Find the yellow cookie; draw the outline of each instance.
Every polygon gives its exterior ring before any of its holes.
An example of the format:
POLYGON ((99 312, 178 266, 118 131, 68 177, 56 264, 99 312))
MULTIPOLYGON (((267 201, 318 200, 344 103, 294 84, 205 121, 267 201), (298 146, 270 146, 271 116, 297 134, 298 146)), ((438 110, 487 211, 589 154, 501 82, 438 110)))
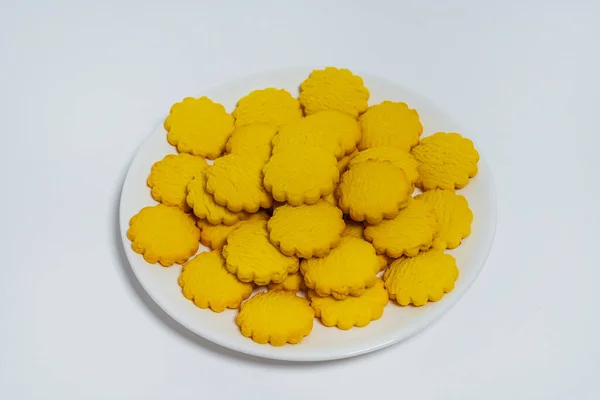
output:
POLYGON ((154 163, 147 181, 148 186, 152 189, 151 192, 153 198, 157 201, 169 206, 177 206, 189 212, 189 207, 186 201, 186 189, 189 182, 201 173, 207 166, 205 159, 187 154, 181 154, 175 155, 171 154, 164 157, 161 161, 154 163))
POLYGON ((356 118, 368 108, 369 91, 364 85, 362 78, 353 74, 349 69, 340 69, 332 67, 328 67, 323 70, 314 70, 306 80, 301 85, 301 91, 299 99, 307 115, 313 114, 320 111, 333 110, 341 112, 356 118))
POLYGON ((337 299, 344 299, 349 296, 359 296, 363 294, 366 288, 373 286, 376 281, 376 275, 380 270, 380 262, 372 245, 363 240, 348 236, 344 236, 338 246, 333 249, 327 256, 320 258, 303 259, 300 267, 307 287, 314 290, 320 296, 332 296, 337 299))
POLYGON ((210 223, 214 225, 222 224, 227 225, 233 225, 241 219, 246 219, 249 215, 244 212, 235 213, 215 202, 213 196, 206 191, 206 170, 203 170, 200 174, 189 183, 187 189, 187 204, 192 208, 195 215, 201 219, 205 219, 210 223))
POLYGON ((360 151, 356 150, 346 155, 338 161, 338 170, 340 171, 340 175, 344 172, 345 172, 348 167, 350 162, 359 152, 360 151))
POLYGON ((302 205, 295 207, 286 204, 274 210, 273 216, 269 220, 267 226, 272 244, 279 248, 282 253, 289 256, 294 255, 301 258, 322 257, 328 254, 334 247, 338 245, 345 227, 341 210, 325 201, 321 200, 313 205, 302 205))
POLYGON ((360 123, 362 131, 362 138, 358 146, 361 151, 370 148, 386 146, 393 147, 403 151, 408 152, 419 143, 419 138, 423 131, 422 125, 420 122, 418 113, 413 109, 409 109, 406 103, 398 102, 385 101, 380 104, 370 107, 360 118, 360 123))
POLYGON ((479 160, 479 155, 471 140, 463 137, 457 133, 448 133, 438 132, 422 140, 420 144, 411 151, 418 163, 419 178, 417 185, 425 190, 436 189, 459 189, 469 184, 469 179, 475 176, 478 171, 477 164, 479 160))
POLYGON ((298 148, 304 148, 311 152, 312 149, 321 150, 338 158, 344 157, 345 152, 337 136, 327 134, 323 126, 315 126, 308 117, 282 126, 279 132, 273 139, 272 143, 273 147, 272 151, 273 155, 284 152, 294 151, 298 148))
POLYGON ((293 274, 289 274, 283 282, 279 283, 274 283, 272 282, 268 284, 268 289, 276 291, 277 290, 282 290, 296 292, 307 289, 304 280, 303 276, 298 272, 293 274))
POLYGON ((323 150, 298 147, 281 153, 273 154, 269 161, 263 168, 265 189, 270 192, 275 200, 297 206, 304 204, 314 204, 322 197, 332 193, 339 179, 339 172, 337 168, 337 159, 323 150))
POLYGON ((287 91, 283 89, 267 88, 268 89, 256 90, 240 99, 233 113, 236 127, 253 124, 270 124, 280 126, 298 119, 302 118, 302 111, 299 102, 287 91))
POLYGON ((436 233, 437 223, 436 217, 432 206, 421 200, 410 199, 407 205, 395 218, 388 220, 384 220, 381 224, 373 226, 367 226, 364 231, 364 236, 366 240, 373 244, 378 254, 386 254, 394 259, 404 255, 410 257, 414 257, 421 251, 427 250, 431 247, 434 235, 436 233))
POLYGON ((208 193, 212 194, 216 202, 234 212, 239 212, 243 210, 250 213, 255 213, 260 208, 269 208, 272 204, 272 197, 266 192, 262 182, 262 173, 263 161, 249 157, 245 157, 238 154, 230 154, 216 160, 206 173, 207 179, 206 189, 208 193))
POLYGON ((369 288, 359 297, 348 297, 343 300, 337 300, 332 297, 320 297, 315 295, 311 295, 311 305, 315 312, 315 316, 320 319, 324 325, 329 327, 336 326, 340 329, 345 330, 350 330, 353 326, 362 327, 368 325, 371 321, 379 319, 383 314, 384 308, 388 301, 388 294, 381 279, 377 279, 375 285, 369 288))
POLYGON ((230 233, 227 239, 227 243, 223 248, 223 254, 226 260, 226 267, 229 272, 237 275, 238 279, 244 282, 254 282, 259 285, 265 285, 271 282, 280 283, 290 274, 294 273, 298 270, 299 264, 298 258, 294 256, 284 256, 269 240, 266 221, 258 219, 242 223, 237 229, 230 233))
POLYGON ((232 225, 225 225, 221 224, 217 225, 212 225, 207 221, 202 219, 197 221, 197 225, 201 230, 201 236, 200 240, 203 245, 213 250, 220 249, 226 244, 226 240, 230 233, 237 229, 240 225, 246 221, 256 220, 258 219, 266 221, 270 217, 264 212, 259 212, 254 214, 250 214, 248 220, 241 220, 232 225))
POLYGON ((411 185, 413 185, 417 182, 419 175, 417 168, 417 161, 411 154, 397 149, 393 147, 375 147, 360 152, 349 161, 348 168, 351 168, 356 165, 365 161, 371 160, 388 161, 397 167, 402 169, 411 185))
POLYGON ((225 268, 225 263, 220 250, 208 252, 201 252, 194 258, 189 261, 184 265, 180 276, 178 282, 182 289, 183 295, 188 299, 193 301, 196 306, 204 309, 209 308, 215 312, 221 312, 227 308, 235 309, 239 308, 241 303, 251 295, 253 290, 253 284, 240 282, 236 277, 228 272, 225 268))
POLYGON ((278 130, 275 125, 261 124, 250 125, 239 127, 234 131, 226 146, 226 152, 233 154, 239 154, 248 157, 252 157, 261 160, 264 164, 268 160, 271 154, 271 143, 278 130))
POLYGON ((150 263, 158 262, 164 266, 169 266, 175 263, 183 264, 190 257, 195 254, 199 246, 200 230, 196 227, 194 217, 184 212, 178 207, 171 207, 160 204, 158 205, 144 208, 130 220, 127 236, 132 242, 132 249, 137 253, 142 254, 145 260, 150 263))
POLYGON ((314 319, 314 312, 308 300, 297 296, 294 292, 282 291, 270 291, 258 293, 242 305, 236 320, 242 334, 260 344, 269 343, 274 346, 282 346, 287 343, 297 344, 312 331, 314 319))
POLYGON ((421 306, 430 301, 437 301, 454 288, 454 283, 458 277, 459 273, 454 257, 439 250, 431 250, 410 258, 401 258, 394 261, 384 274, 385 286, 391 299, 395 299, 399 305, 404 306, 410 304, 421 306))
POLYGON ((403 170, 395 166, 391 162, 383 161, 368 160, 349 169, 342 176, 337 191, 337 196, 339 200, 339 206, 345 214, 349 214, 354 221, 366 221, 373 225, 379 224, 384 219, 391 219, 398 215, 400 209, 404 207, 410 195, 411 189, 410 184, 403 170))
POLYGON ((223 152, 226 143, 234 128, 234 118, 226 112, 225 108, 220 104, 212 101, 206 97, 196 98, 188 97, 173 105, 170 112, 164 123, 164 127, 168 131, 167 139, 170 144, 177 147, 178 151, 182 153, 187 153, 212 159, 219 157, 223 152))
POLYGON ((473 220, 473 214, 469 207, 467 199, 461 195, 457 195, 454 191, 448 190, 435 189, 422 193, 414 198, 420 199, 433 208, 435 214, 437 219, 436 233, 433 240, 432 247, 438 249, 452 249, 458 247, 463 239, 470 235, 471 231, 471 224, 473 220))

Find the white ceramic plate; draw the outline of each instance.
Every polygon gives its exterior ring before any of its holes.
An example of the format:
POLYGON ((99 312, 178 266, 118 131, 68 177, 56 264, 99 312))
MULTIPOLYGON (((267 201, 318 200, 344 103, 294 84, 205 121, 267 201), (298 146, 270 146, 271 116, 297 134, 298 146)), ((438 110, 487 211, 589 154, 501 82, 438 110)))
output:
MULTIPOLYGON (((122 191, 120 207, 120 221, 121 235, 129 263, 144 289, 161 308, 189 330, 215 343, 237 351, 261 357, 294 361, 314 361, 344 358, 378 350, 403 340, 418 332, 438 318, 458 301, 474 281, 482 268, 492 245, 496 222, 496 202, 494 186, 490 170, 482 158, 479 164, 479 173, 461 193, 466 196, 475 216, 470 237, 464 240, 460 247, 449 252, 456 257, 460 275, 452 292, 445 295, 441 301, 420 307, 401 307, 391 302, 386 306, 383 317, 364 328, 354 328, 348 331, 325 327, 316 319, 312 333, 299 344, 280 347, 260 345, 241 335, 234 321, 237 311, 227 310, 220 314, 198 308, 183 296, 177 282, 182 267, 177 265, 167 268, 146 263, 141 256, 133 252, 126 234, 130 217, 137 213, 142 207, 156 203, 151 197, 146 181, 152 164, 175 150, 166 140, 166 133, 161 123, 145 141, 132 161, 122 191)), ((425 130, 424 136, 439 131, 457 131, 468 137, 473 137, 440 112, 428 101, 387 80, 360 73, 371 93, 370 104, 376 104, 384 100, 403 101, 418 110, 425 130)), ((299 84, 310 74, 310 68, 295 68, 262 73, 234 81, 200 93, 224 105, 229 111, 233 110, 238 99, 253 90, 268 87, 284 88, 297 96, 299 84)), ((200 251, 207 251, 202 245, 200 251)))

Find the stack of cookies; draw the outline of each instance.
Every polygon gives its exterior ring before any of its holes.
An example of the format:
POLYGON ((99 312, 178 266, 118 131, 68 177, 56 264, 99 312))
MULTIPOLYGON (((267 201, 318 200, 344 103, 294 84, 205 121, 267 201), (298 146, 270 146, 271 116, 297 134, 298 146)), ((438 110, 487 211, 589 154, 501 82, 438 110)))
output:
POLYGON ((179 280, 183 295, 199 306, 219 313, 227 308, 239 309, 236 321, 242 334, 259 343, 278 345, 300 342, 312 329, 315 315, 325 325, 347 330, 355 326, 362 327, 381 317, 389 298, 402 306, 420 306, 440 299, 453 288, 459 273, 454 258, 443 250, 454 248, 469 234, 473 216, 464 197, 455 193, 477 173, 478 154, 471 141, 455 133, 437 133, 421 140, 423 129, 418 114, 404 103, 388 101, 368 107, 369 93, 362 79, 346 69, 327 68, 315 71, 302 83, 299 100, 284 90, 271 88, 254 91, 241 99, 232 114, 208 98, 187 98, 173 106, 166 120, 167 140, 179 150, 153 165, 148 181, 153 198, 161 204, 143 209, 130 220, 129 236, 133 249, 151 263, 184 264, 179 280), (192 257, 198 250, 200 242, 211 250, 192 257), (416 187, 423 193, 413 196, 416 187), (214 160, 209 166, 205 159, 214 160))

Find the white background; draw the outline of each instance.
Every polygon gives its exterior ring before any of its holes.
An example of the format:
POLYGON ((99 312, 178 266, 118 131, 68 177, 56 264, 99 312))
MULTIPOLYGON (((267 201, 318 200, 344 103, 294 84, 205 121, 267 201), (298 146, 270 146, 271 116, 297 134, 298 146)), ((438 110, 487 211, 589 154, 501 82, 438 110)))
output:
POLYGON ((0 172, 0 399, 304 399, 310 398, 487 399, 600 399, 597 374, 600 370, 599 271, 599 200, 600 10, 598 1, 515 1, 246 1, 98 1, 86 8, 83 1, 0 1, 0 119, 2 126, 0 172), (470 131, 495 175, 499 202, 498 236, 485 268, 468 293, 440 321, 409 341, 367 356, 321 364, 290 364, 257 360, 221 349, 194 336, 161 312, 141 290, 124 258, 117 229, 117 201, 124 174, 136 148, 176 101, 233 78, 268 69, 301 65, 332 65, 349 67, 386 77, 426 97, 470 131))

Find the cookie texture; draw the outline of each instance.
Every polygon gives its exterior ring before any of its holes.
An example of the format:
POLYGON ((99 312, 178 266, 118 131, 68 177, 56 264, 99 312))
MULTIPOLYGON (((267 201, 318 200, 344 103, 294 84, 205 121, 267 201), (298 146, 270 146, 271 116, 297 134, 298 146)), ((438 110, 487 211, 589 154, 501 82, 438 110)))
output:
POLYGON ((245 211, 249 213, 253 213, 257 212, 259 208, 269 208, 272 204, 272 197, 266 192, 262 182, 262 173, 263 161, 249 157, 245 157, 238 154, 230 154, 216 160, 212 166, 208 168, 206 175, 207 179, 206 189, 208 193, 213 195, 215 202, 225 207, 234 212, 245 211))
POLYGON ((373 244, 378 254, 385 254, 393 258, 397 258, 403 256, 414 257, 421 251, 430 249, 437 227, 436 215, 431 205, 421 200, 409 199, 407 207, 403 208, 395 218, 387 220, 383 220, 379 225, 371 226, 367 226, 364 231, 364 236, 366 240, 373 244))
POLYGON ((242 334, 260 344, 270 344, 274 346, 282 346, 287 343, 297 344, 312 331, 314 319, 314 312, 308 300, 297 296, 292 292, 282 291, 259 292, 242 305, 235 321, 240 328, 242 334))
POLYGON ((368 160, 351 168, 342 175, 337 191, 338 202, 339 206, 345 214, 349 214, 354 221, 365 221, 373 225, 379 224, 384 219, 391 219, 398 215, 400 209, 404 207, 410 195, 411 189, 410 184, 403 170, 395 166, 391 162, 385 161, 368 160))
POLYGON ((277 154, 292 151, 296 151, 300 147, 308 151, 312 151, 316 150, 323 151, 338 158, 344 157, 345 151, 336 135, 330 134, 326 125, 315 123, 308 117, 282 126, 277 135, 273 138, 272 145, 272 153, 277 154))
POLYGON ((406 103, 400 102, 385 101, 377 105, 370 107, 360 118, 360 124, 362 131, 362 137, 358 147, 361 150, 377 147, 386 146, 393 147, 403 151, 408 152, 419 143, 419 139, 423 129, 418 113, 413 109, 409 109, 406 103))
POLYGON ((187 190, 187 203, 197 217, 201 219, 205 219, 210 223, 214 225, 222 224, 227 225, 233 225, 241 219, 248 219, 248 214, 244 212, 235 213, 215 202, 213 196, 206 191, 206 170, 202 170, 188 185, 187 190))
POLYGON ((431 250, 410 258, 402 258, 394 261, 384 274, 385 286, 391 299, 395 300, 399 305, 404 306, 411 304, 415 306, 425 305, 429 301, 437 301, 454 288, 454 284, 459 274, 454 257, 439 250, 431 250))
POLYGON ((458 247, 463 239, 470 235, 473 218, 473 214, 469 207, 467 199, 463 196, 451 190, 434 189, 423 193, 415 197, 433 208, 437 220, 436 233, 433 240, 432 247, 438 249, 452 249, 458 247))
POLYGON ((270 242, 267 229, 267 222, 263 220, 252 220, 241 224, 238 228, 229 234, 226 245, 222 249, 226 262, 226 267, 229 272, 236 275, 241 282, 254 282, 259 285, 266 285, 271 282, 280 283, 290 274, 297 272, 299 265, 298 257, 284 255, 270 242))
POLYGON ((267 88, 265 89, 252 91, 250 94, 240 99, 233 113, 236 127, 253 124, 270 124, 280 126, 298 119, 302 118, 302 111, 299 102, 287 91, 283 89, 267 88))
POLYGON ((200 240, 203 245, 213 250, 221 249, 226 243, 227 238, 229 234, 239 227, 244 221, 261 220, 267 221, 270 217, 264 212, 259 212, 254 214, 249 214, 248 219, 240 220, 232 225, 223 225, 225 224, 214 225, 205 220, 201 219, 197 221, 197 225, 201 230, 201 235, 200 240))
POLYGON ((340 175, 344 172, 345 172, 348 167, 351 160, 359 153, 358 149, 357 149, 338 160, 338 170, 340 171, 340 175))
POLYGON ((267 226, 271 243, 280 249, 284 255, 295 255, 303 258, 322 257, 328 254, 334 247, 338 245, 345 227, 341 210, 325 201, 321 200, 313 205, 301 205, 296 207, 287 204, 275 209, 273 215, 269 220, 267 226))
POLYGON ((366 326, 372 321, 379 319, 383 314, 384 308, 388 301, 388 294, 381 279, 377 279, 376 283, 365 291, 360 297, 348 297, 343 300, 337 300, 331 296, 325 297, 321 297, 314 294, 310 295, 311 301, 311 306, 315 312, 315 316, 320 319, 325 326, 331 327, 336 326, 340 329, 344 330, 348 330, 355 326, 360 327, 366 326))
POLYGON ((467 185, 470 179, 476 175, 478 171, 479 154, 474 147, 473 142, 457 133, 449 133, 439 132, 423 139, 420 144, 411 151, 418 163, 419 178, 417 185, 425 190, 436 189, 460 189, 467 185))
POLYGON ((304 280, 303 276, 298 272, 294 273, 295 274, 290 274, 285 278, 283 282, 279 283, 275 283, 271 282, 267 286, 269 290, 281 290, 290 291, 295 293, 301 290, 307 290, 304 280))
POLYGON ((365 161, 373 160, 380 161, 390 161, 393 165, 402 169, 411 185, 415 185, 419 178, 419 174, 417 168, 418 164, 415 158, 409 153, 393 147, 375 147, 357 153, 348 163, 348 168, 350 168, 365 161))
POLYGON ((233 275, 228 272, 225 267, 225 261, 220 251, 211 251, 209 252, 202 252, 185 264, 179 277, 178 282, 182 290, 183 295, 197 306, 204 309, 209 308, 215 312, 221 312, 227 308, 235 309, 239 308, 243 300, 247 299, 252 294, 253 284, 241 282, 233 275))
POLYGON ((176 206, 181 208, 186 211, 190 210, 186 200, 186 189, 189 182, 201 173, 208 166, 204 158, 196 157, 188 154, 166 155, 161 161, 156 162, 152 167, 147 183, 151 190, 152 197, 157 201, 169 206, 176 206))
POLYGON ((221 155, 225 147, 226 143, 234 128, 234 119, 221 104, 214 102, 206 97, 196 98, 188 97, 172 106, 169 115, 164 122, 164 126, 168 133, 166 138, 170 144, 177 147, 178 151, 182 153, 188 153, 198 156, 214 159, 221 155))
POLYGON ((368 108, 369 91, 364 85, 362 78, 353 74, 349 69, 340 69, 332 67, 328 67, 322 70, 314 70, 306 80, 301 85, 301 91, 299 99, 307 115, 313 114, 320 111, 333 110, 347 114, 356 118, 368 108))
POLYGON ((344 236, 351 236, 356 238, 363 239, 363 233, 365 228, 364 223, 357 222, 349 218, 345 218, 345 229, 343 233, 341 234, 344 236))
POLYGON ((267 161, 271 154, 271 143, 278 131, 278 126, 266 124, 253 124, 239 127, 235 130, 227 143, 226 148, 227 153, 243 155, 241 156, 255 158, 263 162, 267 161))
POLYGON ((337 168, 337 159, 332 155, 322 150, 299 147, 281 153, 273 154, 263 169, 264 177, 264 186, 272 195, 275 200, 297 206, 304 204, 314 204, 322 197, 332 193, 339 180, 339 172, 337 168))
POLYGON ((129 228, 126 235, 132 242, 132 249, 137 253, 142 254, 145 260, 150 263, 159 263, 164 266, 169 266, 175 263, 183 264, 197 251, 199 246, 200 230, 196 226, 194 217, 178 208, 160 204, 158 205, 144 208, 137 214, 130 219, 129 228))
POLYGON ((363 240, 347 236, 343 236, 339 245, 333 249, 327 256, 320 258, 303 259, 300 267, 307 287, 314 290, 318 296, 332 296, 336 299, 344 299, 349 296, 359 296, 363 294, 366 288, 373 286, 376 281, 376 275, 380 270, 380 262, 372 245, 363 240))

